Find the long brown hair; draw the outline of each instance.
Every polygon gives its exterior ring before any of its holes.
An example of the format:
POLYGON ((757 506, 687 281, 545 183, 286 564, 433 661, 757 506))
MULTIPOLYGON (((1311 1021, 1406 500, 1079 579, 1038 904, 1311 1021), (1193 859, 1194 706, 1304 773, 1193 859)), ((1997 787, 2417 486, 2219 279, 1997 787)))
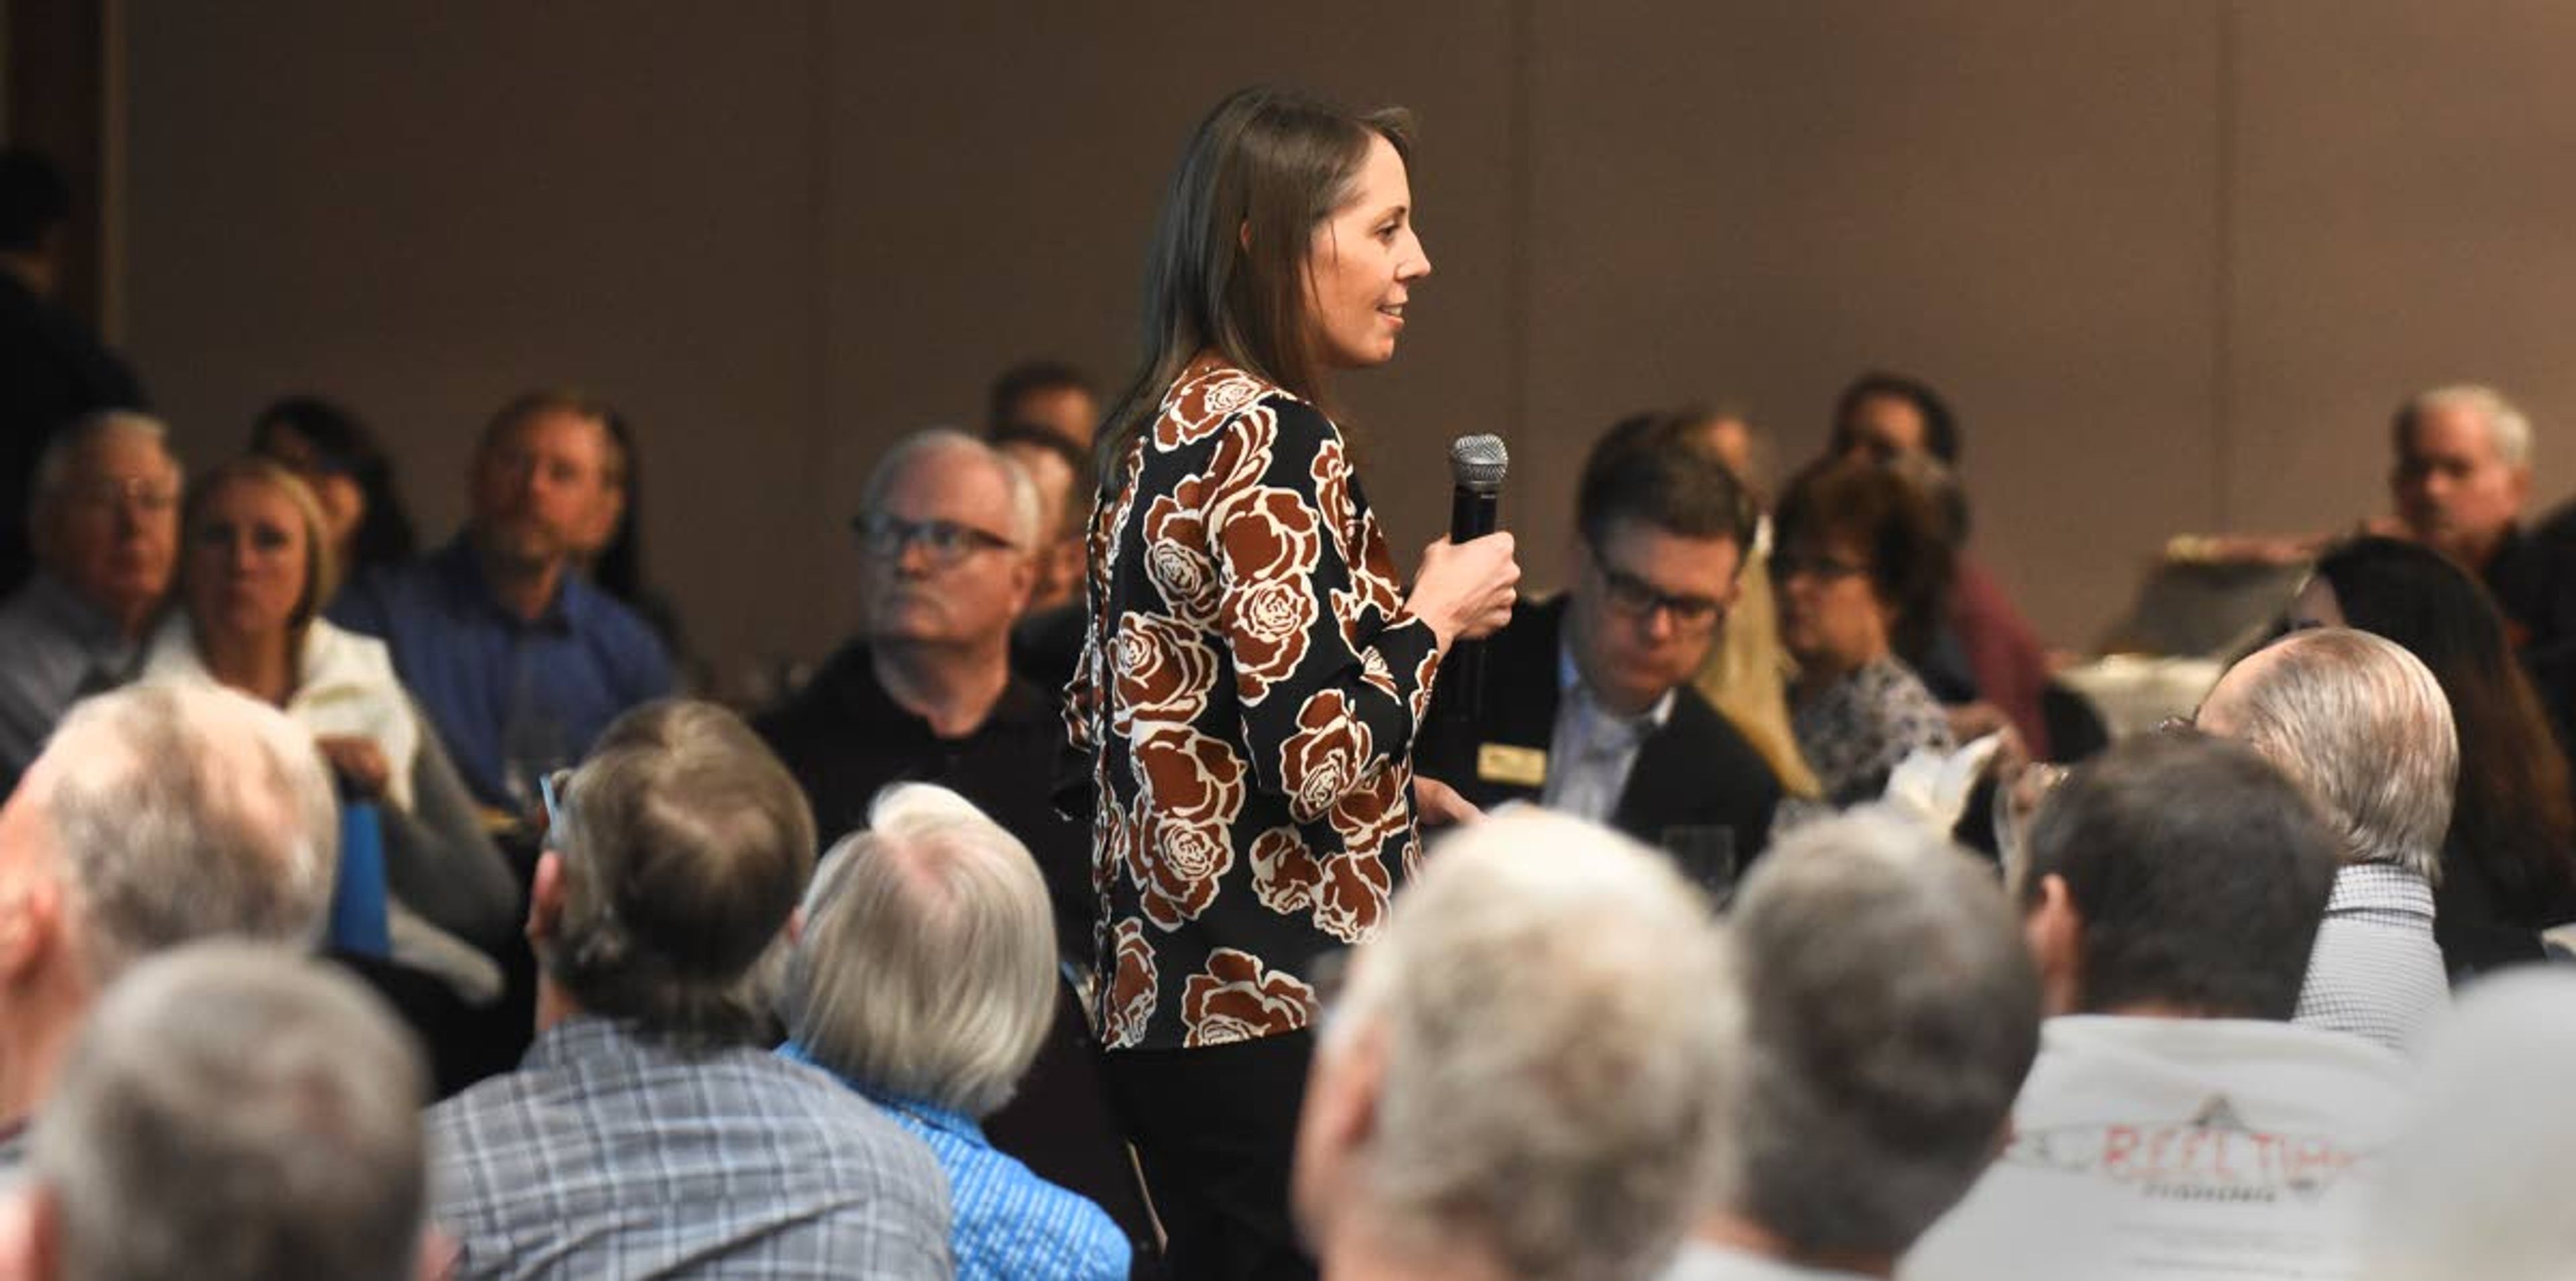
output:
POLYGON ((1359 114, 1294 89, 1255 87, 1231 94, 1197 125, 1171 177, 1148 249, 1143 292, 1142 356, 1134 376, 1108 411, 1097 444, 1097 475, 1104 496, 1123 482, 1123 455, 1157 415, 1164 395, 1197 353, 1212 349, 1230 363, 1309 401, 1321 398, 1321 360, 1310 336, 1306 276, 1313 229, 1349 200, 1373 137, 1384 137, 1409 164, 1412 117, 1396 107, 1359 114))
POLYGON ((2385 637, 2413 653, 2432 673, 2451 703, 2459 749, 2457 793, 2443 859, 2471 864, 2501 898, 2494 906, 2500 919, 2535 929, 2555 924, 2576 900, 2576 803, 2571 803, 2570 767, 2530 679, 2511 650, 2504 619, 2483 585, 2440 553, 2416 544, 2382 537, 2364 537, 2339 545, 2320 558, 2315 571, 2331 585, 2347 625, 2385 637))

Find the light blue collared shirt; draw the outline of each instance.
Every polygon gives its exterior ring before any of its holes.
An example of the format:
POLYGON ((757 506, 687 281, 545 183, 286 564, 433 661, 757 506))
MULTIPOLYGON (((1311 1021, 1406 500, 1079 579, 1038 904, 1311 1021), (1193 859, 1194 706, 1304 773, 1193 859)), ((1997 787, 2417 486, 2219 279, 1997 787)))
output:
MULTIPOLYGON (((836 1078, 877 1105, 926 1144, 949 1178, 953 1228, 951 1242, 958 1281, 1122 1281, 1129 1273, 1132 1247, 1114 1220, 1094 1202, 1040 1178, 1019 1161, 995 1149, 975 1121, 953 1110, 881 1093, 834 1074, 836 1078)), ((790 1041, 777 1051, 781 1057, 819 1067, 798 1042, 790 1041)))
POLYGON ((124 636, 116 621, 41 569, 0 607, 0 796, 5 796, 42 749, 53 730, 81 696, 116 686, 131 676, 139 656, 140 644, 124 636))

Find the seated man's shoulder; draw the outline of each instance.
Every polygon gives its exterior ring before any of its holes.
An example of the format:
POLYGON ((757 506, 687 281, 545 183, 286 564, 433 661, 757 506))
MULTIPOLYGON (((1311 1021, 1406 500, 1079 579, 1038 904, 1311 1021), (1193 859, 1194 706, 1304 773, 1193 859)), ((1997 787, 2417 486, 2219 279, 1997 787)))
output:
POLYGON ((2108 1279, 2172 1275, 2274 1275, 2269 1266, 2296 1255, 2303 1275, 2342 1275, 2354 1264, 2378 1162, 2410 1113, 2407 1067, 2395 1054, 2357 1038, 2267 1021, 2076 1016, 2048 1021, 2039 1058, 2015 1105, 2010 1141, 1965 1200, 1926 1235, 1899 1274, 1913 1281, 2089 1276, 2108 1279))
POLYGON ((0 600, 0 636, 16 639, 36 632, 53 630, 54 625, 42 599, 44 589, 41 584, 31 581, 0 600))
POLYGON ((890 1173, 895 1183, 939 1179, 928 1150, 872 1104, 820 1072, 747 1046, 703 1055, 657 1055, 616 1063, 566 1063, 520 1070, 487 1080, 430 1108, 425 1120, 439 1157, 475 1166, 512 1165, 490 1154, 516 1146, 539 1147, 551 1162, 581 1164, 604 1145, 632 1151, 637 1140, 659 1135, 774 1154, 782 1161, 813 1168, 859 1168, 890 1173))
POLYGON ((602 662, 630 682, 659 687, 654 693, 666 692, 670 681, 670 658, 660 633, 633 607, 584 580, 574 579, 566 583, 566 608, 572 628, 602 662))
POLYGON ((951 1171, 957 1206, 961 1276, 971 1268, 983 1275, 1065 1279, 1127 1276, 1133 1250, 1125 1233, 1103 1208, 1087 1197, 1042 1178, 1015 1158, 990 1148, 972 1148, 965 1167, 951 1171), (978 1214, 1007 1216, 985 1222, 980 1231, 975 1221, 978 1214))
POLYGON ((2109 1015, 2051 1018, 2043 1027, 2042 1047, 2015 1110, 2021 1118, 2053 1108, 2089 1109, 2096 1098, 2177 1099, 2222 1090, 2285 1121, 2358 1127, 2371 1133, 2391 1128, 2411 1097, 2412 1066, 2394 1051, 2358 1036, 2273 1020, 2126 1018, 2109 1015))
POLYGON ((871 666, 871 651, 864 637, 848 641, 824 660, 802 684, 783 694, 752 719, 752 725, 776 750, 785 751, 779 740, 841 729, 855 723, 861 709, 892 702, 881 692, 871 666))
POLYGON ((1706 753, 1713 767, 1729 774, 1748 772, 1777 783, 1768 761, 1729 717, 1723 714, 1692 684, 1678 686, 1671 725, 1699 751, 1706 753))
POLYGON ((325 617, 338 626, 357 633, 381 637, 398 619, 411 622, 444 613, 432 563, 423 557, 411 560, 373 566, 357 574, 342 586, 325 612, 325 617))

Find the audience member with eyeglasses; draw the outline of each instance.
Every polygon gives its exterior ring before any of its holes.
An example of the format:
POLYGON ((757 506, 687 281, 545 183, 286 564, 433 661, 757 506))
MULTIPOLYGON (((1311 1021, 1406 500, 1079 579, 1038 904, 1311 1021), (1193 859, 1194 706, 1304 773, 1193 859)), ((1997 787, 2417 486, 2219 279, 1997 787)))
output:
MULTIPOLYGON (((1067 765, 1065 736, 1055 694, 1011 670, 1011 633, 1028 600, 1044 533, 1043 505, 1030 476, 996 446, 954 430, 932 429, 899 440, 878 463, 852 526, 859 546, 864 626, 797 695, 757 718, 754 725, 795 776, 815 809, 818 839, 829 846, 867 828, 870 809, 882 789, 903 782, 930 782, 959 793, 1027 848, 1048 888, 1053 924, 1051 952, 1078 971, 1090 968, 1097 899, 1090 882, 1090 832, 1057 812, 1049 794, 1067 765)), ((1062 984, 1054 999, 1055 1024, 1025 1092, 982 1119, 994 1147, 1108 1209, 1138 1242, 1150 1242, 1152 1229, 1105 1105, 1074 988, 1062 984)))
POLYGON ((1837 808, 1876 798, 1894 767, 1918 748, 1949 752, 1956 744, 1942 708, 1898 654, 1915 648, 1905 640, 1938 625, 1941 594, 1951 557, 1924 497, 1889 467, 1849 456, 1814 464, 1790 483, 1775 514, 1776 547, 1769 565, 1778 600, 1782 642, 1800 667, 1792 688, 1792 726, 1801 751, 1821 781, 1826 801, 1837 808))
POLYGON ((931 429, 901 439, 883 456, 868 481, 863 512, 853 520, 864 624, 801 691, 756 719, 755 726, 797 778, 816 811, 819 839, 827 844, 865 826, 869 804, 880 789, 896 781, 935 782, 965 796, 1031 848, 1047 873, 1069 951, 1087 961, 1090 952, 1089 834, 1055 812, 1047 796, 1066 749, 1055 697, 1010 670, 1010 630, 1025 609, 1037 572, 1033 556, 1043 537, 1041 499, 1027 473, 992 446, 954 429, 931 429))
POLYGON ((123 683, 139 663, 142 639, 169 586, 176 561, 181 471, 158 420, 126 411, 109 411, 83 420, 54 438, 36 465, 31 531, 38 572, 0 607, 0 787, 13 787, 76 699, 123 683))
MULTIPOLYGON (((1738 576, 1758 518, 1746 492, 1716 453, 1650 414, 1616 424, 1596 443, 1579 482, 1567 591, 1552 601, 1518 605, 1508 626, 1488 641, 1485 691, 1465 731, 1440 729, 1439 760, 1424 764, 1482 807, 1521 798, 1618 828, 1640 839, 1716 865, 1689 867, 1702 876, 1722 876, 1764 845, 1782 789, 1760 752, 1692 685, 1739 595, 1738 576), (1727 849, 1725 856, 1707 848, 1713 838, 1727 849)), ((1460 710, 1464 687, 1444 684, 1435 697, 1434 725, 1460 710)))

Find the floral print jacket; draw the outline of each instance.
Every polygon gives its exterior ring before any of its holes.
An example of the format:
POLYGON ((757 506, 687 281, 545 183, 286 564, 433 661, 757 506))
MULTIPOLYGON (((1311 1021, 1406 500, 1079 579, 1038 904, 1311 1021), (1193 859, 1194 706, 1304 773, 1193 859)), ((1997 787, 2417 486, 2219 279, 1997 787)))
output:
POLYGON ((1426 716, 1439 655, 1432 629, 1407 614, 1384 537, 1351 475, 1338 429, 1315 407, 1241 370, 1203 356, 1168 391, 1156 421, 1123 459, 1120 487, 1092 515, 1087 593, 1092 627, 1067 703, 1073 741, 1091 754, 1096 788, 1092 882, 1100 897, 1096 1026, 1109 1049, 1210 1047, 1299 1029, 1316 1015, 1311 966, 1317 955, 1369 938, 1418 851, 1407 762, 1415 727, 1426 716))

